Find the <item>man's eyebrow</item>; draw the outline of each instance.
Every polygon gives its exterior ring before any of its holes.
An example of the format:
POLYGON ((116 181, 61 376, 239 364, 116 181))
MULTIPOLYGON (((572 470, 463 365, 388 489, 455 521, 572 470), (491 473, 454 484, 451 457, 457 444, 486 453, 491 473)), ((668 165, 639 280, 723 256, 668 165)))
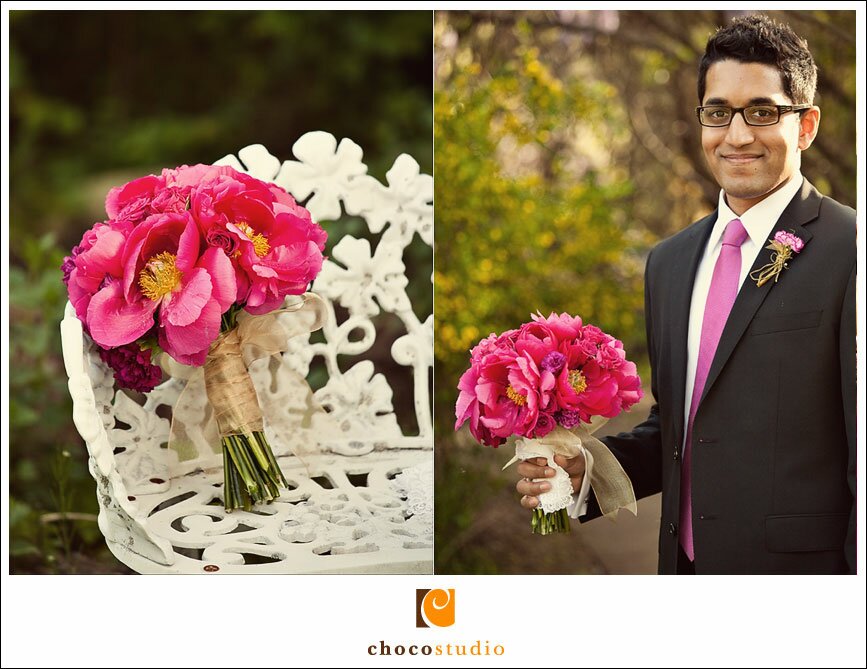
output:
MULTIPOLYGON (((747 106, 758 105, 776 105, 777 103, 772 99, 768 97, 756 97, 751 99, 747 102, 747 106)), ((725 99, 715 97, 707 100, 704 104, 705 106, 718 105, 730 105, 729 101, 725 99)))

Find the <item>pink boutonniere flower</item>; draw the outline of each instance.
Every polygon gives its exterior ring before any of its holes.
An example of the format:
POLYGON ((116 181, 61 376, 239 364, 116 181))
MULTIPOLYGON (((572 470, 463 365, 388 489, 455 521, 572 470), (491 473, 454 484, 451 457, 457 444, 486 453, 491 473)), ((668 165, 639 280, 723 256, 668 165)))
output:
POLYGON ((758 288, 772 279, 777 282, 783 269, 788 267, 788 261, 796 254, 800 253, 804 247, 804 241, 793 233, 782 231, 778 231, 765 247, 773 252, 771 256, 771 262, 750 273, 750 277, 756 281, 758 288))

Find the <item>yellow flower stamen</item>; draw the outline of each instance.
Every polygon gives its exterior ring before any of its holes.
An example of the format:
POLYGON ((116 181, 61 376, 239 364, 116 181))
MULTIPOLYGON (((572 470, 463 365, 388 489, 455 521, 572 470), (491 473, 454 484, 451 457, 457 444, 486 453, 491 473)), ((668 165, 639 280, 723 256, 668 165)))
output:
POLYGON ((506 389, 506 394, 509 399, 514 403, 519 406, 524 406, 526 403, 526 397, 520 394, 510 385, 506 389))
POLYGON ((576 393, 580 394, 586 390, 587 384, 586 379, 580 370, 570 370, 568 374, 568 379, 569 383, 576 393))
POLYGON ((142 293, 149 299, 156 301, 173 291, 181 284, 181 273, 176 266, 176 256, 165 251, 151 258, 139 275, 139 283, 142 293))
POLYGON ((256 255, 263 258, 270 250, 270 245, 267 238, 263 235, 255 232, 253 228, 246 223, 238 222, 236 224, 248 238, 252 241, 256 255))

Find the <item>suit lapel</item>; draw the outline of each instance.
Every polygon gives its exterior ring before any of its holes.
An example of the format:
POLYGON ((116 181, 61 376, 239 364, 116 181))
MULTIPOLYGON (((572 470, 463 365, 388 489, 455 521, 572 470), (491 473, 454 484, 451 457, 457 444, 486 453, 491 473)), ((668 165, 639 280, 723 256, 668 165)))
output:
MULTIPOLYGON (((777 283, 772 280, 759 287, 748 275, 739 292, 723 331, 704 386, 701 403, 719 375, 761 305, 777 283)), ((802 187, 779 218, 771 233, 770 239, 780 230, 791 231, 803 240, 806 245, 813 235, 803 226, 817 218, 821 196, 805 178, 802 187)), ((768 263, 770 259, 770 252, 763 248, 759 253, 750 271, 755 271, 768 263)), ((785 281, 785 273, 779 279, 785 281)))
POLYGON ((689 318, 695 276, 709 237, 717 217, 716 211, 689 228, 683 240, 683 248, 678 252, 678 256, 683 258, 689 273, 683 280, 675 283, 670 293, 672 309, 669 315, 670 321, 671 342, 675 348, 672 353, 672 403, 676 437, 675 444, 682 444, 684 439, 684 427, 682 418, 685 410, 685 386, 688 350, 689 318))

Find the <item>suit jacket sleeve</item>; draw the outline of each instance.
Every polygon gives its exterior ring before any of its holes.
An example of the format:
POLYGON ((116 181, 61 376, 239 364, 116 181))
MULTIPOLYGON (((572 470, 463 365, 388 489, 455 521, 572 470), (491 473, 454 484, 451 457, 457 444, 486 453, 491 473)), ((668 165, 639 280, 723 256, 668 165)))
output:
POLYGON ((847 478, 853 501, 850 516, 849 525, 844 547, 844 554, 851 574, 855 574, 857 569, 856 556, 857 497, 856 490, 857 469, 856 464, 857 445, 856 428, 856 332, 855 315, 856 267, 853 265, 843 303, 840 325, 840 356, 843 406, 848 446, 848 465, 847 478))
MULTIPOLYGON (((654 403, 646 420, 638 425, 631 431, 607 437, 601 439, 619 461, 632 482, 636 498, 640 499, 661 491, 661 434, 656 381, 655 352, 652 318, 652 251, 647 260, 645 275, 645 313, 646 335, 651 367, 651 391, 654 399, 654 403)), ((587 513, 579 519, 582 522, 601 516, 601 511, 592 490, 588 498, 587 513)))

